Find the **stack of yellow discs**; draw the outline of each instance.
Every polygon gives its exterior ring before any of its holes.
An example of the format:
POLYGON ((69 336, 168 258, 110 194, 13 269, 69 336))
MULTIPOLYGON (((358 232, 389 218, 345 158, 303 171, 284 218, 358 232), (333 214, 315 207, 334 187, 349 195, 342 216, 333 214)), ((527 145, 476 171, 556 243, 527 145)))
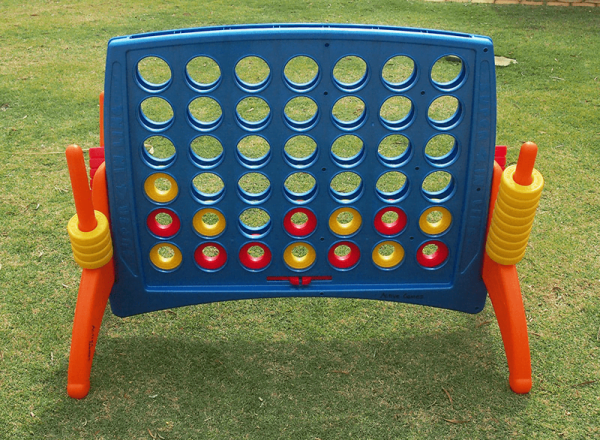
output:
POLYGON ((534 169, 532 173, 532 184, 525 186, 517 184, 513 178, 516 168, 516 164, 506 168, 502 175, 499 192, 494 211, 486 245, 486 250, 491 259, 500 264, 507 265, 513 265, 519 262, 524 256, 544 183, 542 175, 534 169))
POLYGON ((100 268, 109 262, 113 255, 113 250, 112 243, 108 221, 105 215, 98 211, 95 211, 95 217, 97 221, 97 226, 92 231, 84 232, 79 229, 79 221, 77 215, 73 216, 69 222, 67 228, 70 238, 75 261, 83 268, 90 269, 100 268))

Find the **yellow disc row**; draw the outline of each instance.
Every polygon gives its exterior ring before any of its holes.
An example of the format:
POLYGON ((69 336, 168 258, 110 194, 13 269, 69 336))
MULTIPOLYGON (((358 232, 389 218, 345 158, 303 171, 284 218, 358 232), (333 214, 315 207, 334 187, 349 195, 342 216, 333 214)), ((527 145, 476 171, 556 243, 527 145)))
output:
MULTIPOLYGON (((295 270, 304 270, 310 268, 316 260, 316 252, 313 246, 306 242, 294 242, 287 246, 283 254, 284 262, 291 268, 295 270)), ((170 243, 157 243, 150 251, 149 256, 152 264, 160 270, 169 271, 176 269, 182 263, 182 254, 178 247, 170 243)), ((392 241, 385 241, 378 244, 372 251, 372 259, 375 264, 380 267, 386 269, 394 268, 402 262, 404 258, 405 252, 403 248, 398 242, 392 241)))

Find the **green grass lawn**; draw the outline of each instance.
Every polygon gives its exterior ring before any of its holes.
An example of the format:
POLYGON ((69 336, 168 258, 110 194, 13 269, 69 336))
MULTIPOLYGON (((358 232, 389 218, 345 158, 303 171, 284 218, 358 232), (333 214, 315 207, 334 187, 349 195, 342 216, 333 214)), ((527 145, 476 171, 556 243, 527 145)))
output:
MULTIPOLYGON (((0 342, 0 439, 246 439, 561 438, 600 438, 600 250, 597 220, 600 215, 600 32, 600 8, 563 8, 387 1, 240 2, 206 1, 141 4, 137 2, 20 2, 4 0, 0 9, 0 342), (94 363, 91 395, 79 402, 65 395, 71 328, 80 272, 72 257, 65 225, 74 212, 64 152, 66 145, 76 142, 85 149, 98 144, 98 94, 103 88, 106 43, 112 36, 194 26, 262 22, 360 23, 435 28, 492 36, 496 54, 518 60, 517 64, 497 69, 498 124, 497 143, 509 146, 508 162, 514 163, 521 143, 530 139, 540 146, 537 166, 547 181, 525 259, 518 265, 528 321, 534 379, 532 393, 523 397, 510 392, 503 346, 491 303, 478 316, 392 303, 334 299, 277 299, 219 303, 158 312, 122 319, 106 313, 94 363)), ((209 84, 219 78, 218 66, 201 57, 188 66, 188 75, 198 83, 209 84)), ((285 73, 295 84, 310 81, 316 73, 310 59, 298 57, 285 73)), ((399 56, 384 68, 384 79, 392 83, 404 80, 413 66, 399 56)), ((217 119, 222 110, 207 98, 196 101, 189 111, 202 122, 217 119)), ((199 157, 214 158, 224 149, 213 137, 203 135, 191 147, 199 157)), ((270 111, 258 99, 239 103, 237 113, 251 121, 261 120, 270 111)), ((303 98, 284 110, 289 118, 303 122, 314 115, 314 103, 303 98)), ((237 146, 242 155, 256 159, 269 151, 259 137, 249 137, 237 146)), ((349 99, 333 110, 336 117, 350 122, 364 110, 364 103, 349 99)), ((360 60, 349 56, 333 72, 339 82, 353 82, 352 72, 361 71, 360 60)), ((293 157, 307 157, 317 147, 301 135, 283 146, 293 157)), ((406 149, 406 139, 397 134, 378 147, 384 157, 397 157, 406 149)), ((145 151, 160 158, 172 156, 174 147, 159 136, 148 140, 145 151)), ((351 158, 363 146, 349 135, 334 145, 334 155, 351 158)), ((248 82, 259 82, 265 77, 249 75, 261 61, 250 58, 235 67, 239 77, 248 82)), ((381 109, 382 119, 397 120, 409 111, 401 100, 381 109)), ((170 109, 150 100, 142 107, 149 117, 168 121, 170 109)), ((443 119, 454 111, 456 102, 442 100, 429 110, 431 119, 443 119)), ((258 207, 243 212, 243 223, 257 227, 269 220, 258 207)), ((163 66, 149 61, 141 74, 159 83, 165 80, 163 66)), ((455 59, 436 66, 435 79, 443 82, 456 73, 455 59)), ((401 173, 389 174, 377 184, 381 191, 395 190, 403 182, 401 173)), ((219 192, 218 176, 208 173, 196 182, 200 190, 219 192)), ((428 155, 441 156, 451 147, 443 136, 425 147, 428 155)), ((285 185, 298 192, 312 183, 300 172, 285 185)), ((339 176, 339 191, 352 190, 356 174, 339 176)), ((433 192, 448 176, 439 174, 429 183, 433 192)), ((260 192, 261 179, 248 179, 248 188, 260 192)))

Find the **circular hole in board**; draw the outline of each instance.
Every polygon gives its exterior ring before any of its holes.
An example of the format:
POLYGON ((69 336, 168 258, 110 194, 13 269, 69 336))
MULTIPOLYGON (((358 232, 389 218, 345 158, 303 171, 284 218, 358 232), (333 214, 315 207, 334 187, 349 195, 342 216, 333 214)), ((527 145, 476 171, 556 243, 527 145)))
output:
POLYGON ((137 65, 136 73, 138 82, 142 88, 150 92, 159 92, 167 88, 171 81, 172 77, 172 73, 170 68, 166 61, 161 58, 154 56, 149 56, 140 60, 137 65))
POLYGON ((411 100, 404 96, 400 96, 396 95, 389 98, 384 102, 380 108, 379 117, 382 124, 387 128, 391 130, 400 130, 408 127, 414 118, 415 113, 413 105, 411 100))
POLYGON ((376 193, 381 200, 387 203, 396 203, 402 200, 407 196, 409 187, 406 175, 398 171, 390 171, 381 175, 377 181, 376 186, 376 193))
POLYGON ((251 172, 243 175, 238 182, 238 193, 241 199, 247 203, 252 204, 259 204, 264 202, 270 197, 271 191, 271 185, 269 180, 266 175, 256 172, 251 172))
POLYGON ((315 125, 318 119, 318 106, 311 98, 304 96, 300 96, 292 98, 288 101, 284 108, 284 119, 287 125, 294 130, 299 131, 309 130, 311 128, 315 125))
POLYGON ((147 163, 152 166, 159 167, 165 167, 171 164, 175 159, 176 150, 172 141, 164 136, 152 136, 143 141, 143 155, 147 163))
POLYGON ((215 99, 203 96, 193 99, 188 106, 188 119, 193 127, 201 131, 207 131, 215 129, 222 121, 223 115, 221 107, 215 99))
POLYGON ((222 178, 216 174, 207 172, 203 173, 197 174, 192 181, 192 190, 194 195, 199 202, 205 204, 215 204, 223 198, 225 192, 225 188, 222 178))
POLYGON ((451 174, 445 171, 434 171, 426 176, 422 184, 422 192, 426 199, 434 203, 438 203, 446 201, 453 195, 455 188, 455 182, 451 174))
POLYGON ((428 114, 429 122, 435 127, 442 130, 451 128, 458 124, 462 116, 462 106, 456 97, 445 95, 435 99, 431 104, 428 110, 428 114))
POLYGON ((397 92, 406 90, 415 82, 417 74, 414 61, 408 56, 399 55, 391 58, 384 64, 382 71, 382 79, 385 85, 391 90, 397 92))
POLYGON ((411 156, 412 150, 410 142, 407 137, 397 134, 386 136, 380 143, 378 147, 378 159, 385 165, 394 168, 399 167, 407 163, 411 156))
POLYGON ((296 168, 305 168, 313 164, 317 157, 317 145, 313 138, 305 135, 299 135, 291 138, 287 141, 284 147, 284 158, 289 165, 296 168))
POLYGON ((267 235, 271 228, 271 220, 269 215, 265 210, 258 208, 248 208, 239 215, 239 227, 242 234, 248 238, 253 239, 261 238, 267 235))
POLYGON ((139 112, 140 118, 142 122, 148 129, 153 131, 164 130, 173 122, 174 114, 171 104, 166 100, 160 97, 150 97, 141 102, 139 112))
POLYGON ((442 90, 448 91, 458 88, 464 81, 466 77, 466 70, 463 62, 461 58, 457 56, 449 54, 438 58, 432 67, 431 72, 431 80, 436 87, 442 90))
POLYGON ((350 168, 359 164, 365 158, 365 149, 363 140, 357 136, 353 135, 341 135, 333 143, 331 147, 331 156, 334 162, 339 166, 343 168, 350 168))
POLYGON ((337 87, 346 92, 355 92, 364 86, 368 80, 368 67, 366 62, 360 57, 352 55, 341 58, 336 63, 332 71, 334 82, 337 87))
POLYGON ((347 171, 336 174, 332 179, 330 185, 330 194, 333 198, 335 200, 340 203, 345 204, 353 203, 360 198, 363 192, 363 185, 362 178, 356 173, 347 171))
POLYGON ((221 80, 221 71, 219 66, 212 58, 205 56, 197 56, 188 62, 186 66, 186 77, 190 86, 194 89, 201 92, 206 92, 214 90, 219 84, 221 80))
POLYGON ((271 156, 271 149, 269 143, 264 137, 256 135, 251 135, 243 138, 238 142, 237 151, 239 161, 245 166, 249 168, 259 168, 265 165, 269 160, 271 156))
POLYGON ((224 157, 224 151, 221 142, 213 136, 206 135, 202 135, 193 139, 190 145, 191 157, 193 162, 198 166, 202 168, 213 168, 220 164, 224 157))
POLYGON ((316 179, 311 174, 304 172, 297 172, 289 175, 284 182, 284 194, 289 201, 298 204, 304 204, 313 200, 317 193, 317 188, 316 179))
POLYGON ((320 72, 318 64, 311 57, 301 55, 293 58, 286 63, 284 70, 284 76, 287 86, 292 90, 299 93, 310 91, 317 85, 320 76, 320 72))
POLYGON ((358 129, 366 120, 367 113, 364 101, 356 96, 344 96, 337 100, 332 109, 332 117, 335 125, 342 130, 346 131, 358 129))
POLYGON ((425 157, 433 166, 447 166, 454 162, 458 155, 458 144, 454 136, 447 134, 440 134, 432 137, 427 143, 425 149, 425 157))
POLYGON ((251 131, 257 131, 262 129, 268 125, 271 115, 270 107, 265 100, 259 97, 246 97, 239 101, 236 107, 236 118, 239 125, 246 130, 251 131))
POLYGON ((271 72, 268 64, 261 58, 257 56, 247 56, 238 61, 235 68, 235 76, 236 82, 241 89, 247 92, 257 92, 263 90, 268 84, 271 77, 271 72))

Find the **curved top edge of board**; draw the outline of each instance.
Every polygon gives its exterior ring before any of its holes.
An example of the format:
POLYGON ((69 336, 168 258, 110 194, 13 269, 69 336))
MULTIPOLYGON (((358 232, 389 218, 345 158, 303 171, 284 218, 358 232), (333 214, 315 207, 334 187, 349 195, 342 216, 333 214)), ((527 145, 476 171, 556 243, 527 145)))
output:
POLYGON ((144 42, 163 40, 163 42, 198 37, 207 38, 219 36, 221 39, 225 35, 229 37, 255 36, 260 35, 264 38, 270 35, 281 39, 302 37, 311 38, 333 37, 343 35, 347 39, 362 38, 396 38, 400 37, 433 39, 438 40, 448 39, 454 42, 467 41, 472 44, 492 44, 491 37, 450 31, 402 27, 356 24, 334 24, 300 23, 298 24, 257 24, 213 26, 184 29, 169 30, 115 37, 110 40, 109 45, 122 44, 131 44, 135 41, 144 42))

